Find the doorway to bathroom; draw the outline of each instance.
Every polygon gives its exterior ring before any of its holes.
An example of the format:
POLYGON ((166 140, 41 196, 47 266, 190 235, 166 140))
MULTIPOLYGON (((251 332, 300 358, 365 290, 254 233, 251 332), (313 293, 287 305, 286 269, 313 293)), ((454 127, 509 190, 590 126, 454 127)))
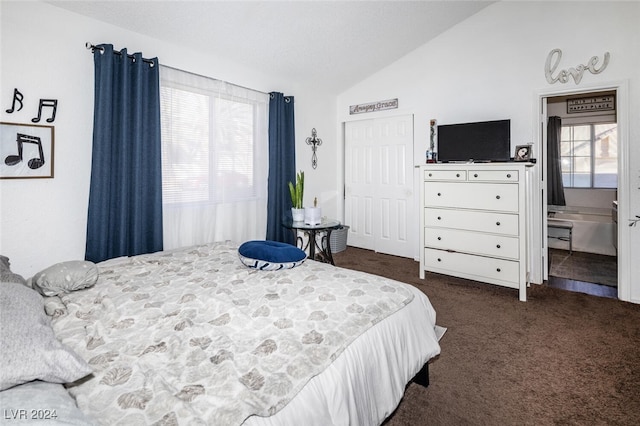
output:
POLYGON ((618 238, 617 219, 620 161, 619 155, 621 138, 619 138, 617 92, 616 88, 581 92, 555 94, 543 98, 545 148, 544 152, 545 170, 543 185, 545 209, 546 268, 545 275, 550 286, 607 297, 618 298, 618 238), (553 167, 557 167, 554 178, 553 167))

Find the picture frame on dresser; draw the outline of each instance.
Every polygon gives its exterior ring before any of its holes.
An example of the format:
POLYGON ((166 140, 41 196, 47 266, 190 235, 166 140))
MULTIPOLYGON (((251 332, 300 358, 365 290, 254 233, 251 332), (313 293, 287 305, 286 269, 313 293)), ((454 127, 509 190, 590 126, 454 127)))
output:
POLYGON ((531 154, 532 146, 529 144, 525 145, 517 145, 515 149, 514 161, 529 161, 531 157, 531 154))

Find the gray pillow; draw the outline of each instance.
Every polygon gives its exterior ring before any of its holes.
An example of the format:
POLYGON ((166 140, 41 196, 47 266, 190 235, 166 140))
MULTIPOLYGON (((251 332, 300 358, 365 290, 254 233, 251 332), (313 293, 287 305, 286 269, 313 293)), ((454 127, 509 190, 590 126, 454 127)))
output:
POLYGON ((32 425, 53 425, 58 424, 84 426, 95 424, 92 420, 85 415, 77 406, 75 401, 62 384, 34 381, 2 391, 0 395, 3 411, 3 418, 10 424, 12 419, 16 424, 25 423, 32 425), (10 416, 14 415, 15 419, 10 416))
POLYGON ((22 276, 11 271, 10 266, 9 258, 0 254, 0 282, 12 282, 27 285, 26 280, 22 276))
POLYGON ((35 380, 39 380, 57 383, 71 383, 86 376, 92 372, 92 368, 76 353, 58 341, 50 324, 50 318, 45 314, 43 298, 36 292, 25 286, 14 283, 1 283, 0 291, 0 342, 0 391, 17 385, 35 380))
POLYGON ((34 275, 31 279, 32 286, 42 294, 46 296, 54 296, 93 286, 96 282, 99 274, 97 266, 93 263, 88 261, 68 261, 55 264, 34 275))

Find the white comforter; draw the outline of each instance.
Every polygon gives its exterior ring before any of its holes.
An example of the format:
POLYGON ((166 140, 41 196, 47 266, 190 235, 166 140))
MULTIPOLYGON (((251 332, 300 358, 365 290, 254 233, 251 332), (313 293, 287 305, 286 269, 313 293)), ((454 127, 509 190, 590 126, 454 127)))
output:
MULTIPOLYGON (((54 319, 53 326, 62 342, 72 347, 96 369, 93 377, 69 389, 82 410, 102 423, 151 424, 157 422, 192 424, 239 424, 252 416, 268 417, 277 413, 308 384, 310 379, 320 374, 340 356, 348 345, 372 327, 412 302, 417 293, 408 286, 378 277, 311 261, 291 270, 267 272, 248 269, 238 261, 236 245, 220 243, 106 262, 100 265, 100 279, 93 288, 61 296, 67 313, 54 319)), ((426 313, 430 324, 424 324, 430 345, 429 358, 440 352, 433 331, 435 313, 422 295, 421 311, 426 313)), ((384 363, 394 362, 385 355, 384 363)))

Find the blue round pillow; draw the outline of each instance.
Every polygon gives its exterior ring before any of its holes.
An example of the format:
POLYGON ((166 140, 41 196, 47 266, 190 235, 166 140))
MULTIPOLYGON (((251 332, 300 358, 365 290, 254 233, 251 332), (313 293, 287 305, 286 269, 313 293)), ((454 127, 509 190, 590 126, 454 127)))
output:
POLYGON ((275 270, 292 268, 303 263, 306 258, 306 253, 297 247, 286 243, 271 241, 254 240, 243 243, 238 249, 239 257, 242 263, 248 267, 263 270, 275 270))

